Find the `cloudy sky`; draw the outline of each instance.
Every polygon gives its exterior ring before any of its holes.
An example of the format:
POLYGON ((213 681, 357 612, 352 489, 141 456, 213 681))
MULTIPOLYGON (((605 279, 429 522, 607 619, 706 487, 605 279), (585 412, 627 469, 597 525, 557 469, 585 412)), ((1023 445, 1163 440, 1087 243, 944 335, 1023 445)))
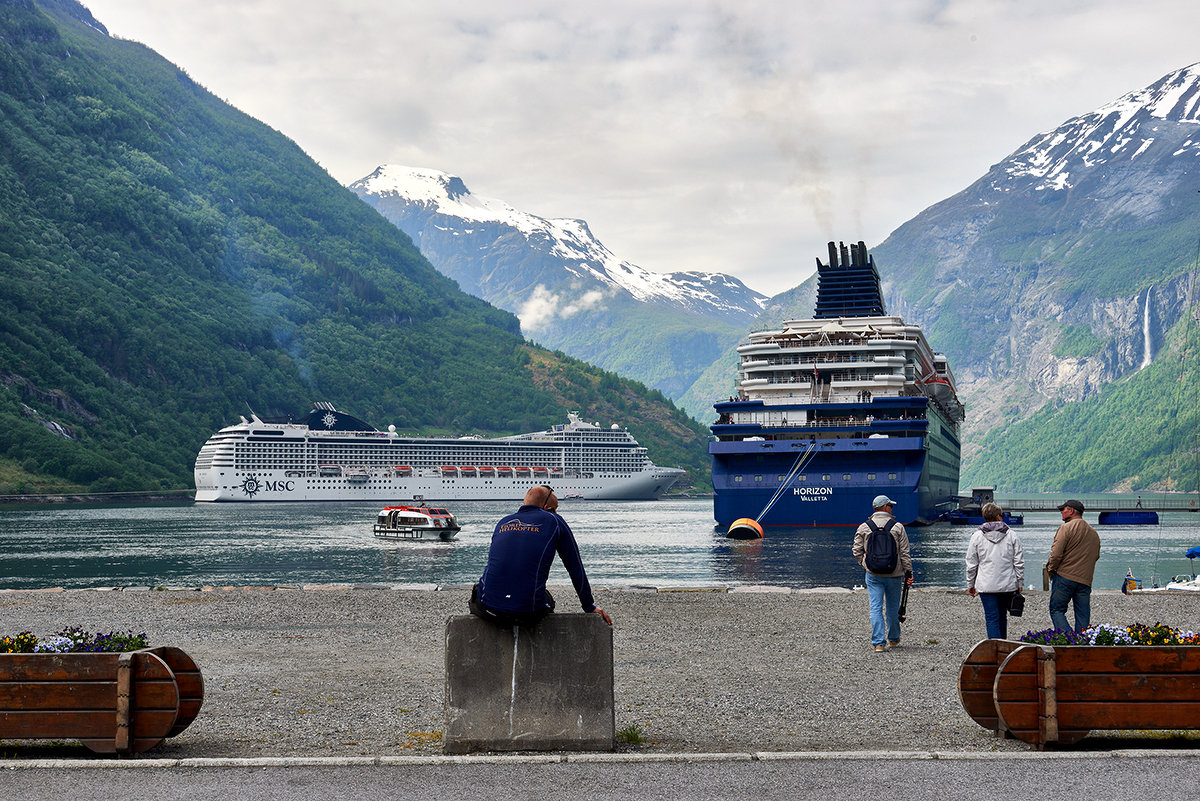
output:
POLYGON ((223 99, 290 136, 341 183, 350 183, 385 163, 434 168, 460 176, 473 192, 541 216, 582 218, 619 257, 656 271, 698 269, 730 273, 767 295, 785 290, 805 279, 830 238, 874 244, 926 207, 961 190, 1030 138, 1200 59, 1200 4, 1190 0, 612 0, 602 3, 573 0, 82 0, 113 35, 146 43, 223 99))

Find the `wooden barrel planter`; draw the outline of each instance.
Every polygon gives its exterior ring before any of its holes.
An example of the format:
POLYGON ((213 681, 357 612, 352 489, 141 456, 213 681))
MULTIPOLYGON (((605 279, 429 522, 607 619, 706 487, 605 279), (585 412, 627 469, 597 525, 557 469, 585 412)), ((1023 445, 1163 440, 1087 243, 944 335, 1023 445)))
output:
POLYGON ((176 647, 160 647, 120 653, 36 653, 0 654, 0 739, 77 739, 94 752, 124 755, 143 752, 178 734, 195 719, 203 703, 203 677, 190 655, 176 647))
POLYGON ((1041 747, 1051 743, 1074 744, 1093 730, 1179 730, 1200 728, 1200 646, 1048 646, 1001 640, 984 640, 969 653, 962 666, 959 683, 960 699, 969 716, 983 727, 1041 747))

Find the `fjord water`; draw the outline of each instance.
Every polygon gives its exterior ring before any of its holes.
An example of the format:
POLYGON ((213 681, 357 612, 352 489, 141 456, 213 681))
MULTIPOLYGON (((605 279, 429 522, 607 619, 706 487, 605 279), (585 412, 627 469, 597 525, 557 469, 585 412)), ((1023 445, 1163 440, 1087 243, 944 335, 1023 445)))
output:
MULTIPOLYGON (((174 506, 118 507, 63 506, 0 510, 0 588, 165 586, 174 587, 329 584, 467 584, 481 575, 494 522, 516 508, 513 503, 459 502, 451 507, 464 528, 453 543, 377 541, 371 530, 378 504, 205 504, 174 506)), ((649 502, 564 501, 560 510, 574 529, 592 583, 597 586, 637 585, 687 587, 769 584, 798 588, 861 585, 864 575, 850 557, 851 528, 768 529, 762 542, 729 541, 714 527, 711 499, 669 499, 649 502)), ((1097 526, 1103 544, 1094 587, 1116 590, 1129 567, 1149 585, 1191 571, 1183 552, 1200 542, 1200 515, 1169 511, 1158 526, 1097 526)), ((974 527, 942 524, 912 530, 917 583, 926 586, 964 587, 963 554, 974 527)), ((1026 525, 1017 528, 1025 547, 1026 583, 1041 587, 1041 570, 1060 516, 1053 511, 1025 514, 1026 525)), ((556 560, 551 582, 567 583, 567 576, 556 560)))

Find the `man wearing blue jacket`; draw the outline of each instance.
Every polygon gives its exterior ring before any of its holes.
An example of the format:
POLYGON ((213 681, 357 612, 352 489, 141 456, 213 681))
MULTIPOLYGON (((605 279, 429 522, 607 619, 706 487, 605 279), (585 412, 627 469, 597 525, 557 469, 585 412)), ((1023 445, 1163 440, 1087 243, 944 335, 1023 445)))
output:
POLYGON ((501 625, 534 625, 555 608, 555 601, 545 585, 556 552, 568 573, 585 612, 598 614, 611 626, 612 621, 609 615, 595 604, 574 536, 565 520, 557 514, 558 500, 552 488, 546 485, 538 485, 528 490, 519 511, 501 519, 495 527, 483 576, 473 588, 469 606, 472 614, 501 625))

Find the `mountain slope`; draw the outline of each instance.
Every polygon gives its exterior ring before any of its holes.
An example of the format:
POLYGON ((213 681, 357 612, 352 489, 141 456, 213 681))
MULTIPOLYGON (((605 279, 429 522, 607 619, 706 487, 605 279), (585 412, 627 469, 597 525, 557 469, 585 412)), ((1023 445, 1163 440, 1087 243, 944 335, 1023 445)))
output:
POLYGON ((655 273, 617 258, 595 238, 583 220, 546 219, 518 211, 507 204, 473 195, 460 178, 434 170, 385 165, 349 187, 412 237, 426 257, 467 292, 517 314, 527 335, 546 345, 647 383, 673 397, 680 395, 724 348, 736 341, 745 325, 758 313, 765 298, 730 276, 697 272, 655 273))
POLYGON ((0 0, 0 480, 6 490, 75 486, 99 491, 190 487, 191 462, 207 435, 249 408, 266 417, 304 413, 310 400, 329 400, 373 422, 432 432, 514 433, 561 422, 567 406, 602 420, 600 383, 615 380, 629 413, 657 420, 652 426, 622 419, 659 460, 664 448, 687 453, 685 466, 696 476, 704 469, 704 430, 671 431, 685 443, 664 441, 657 421, 678 414, 656 394, 563 357, 527 348, 514 317, 462 292, 428 263, 406 236, 357 199, 282 135, 224 104, 145 46, 113 38, 74 0, 0 0), (533 366, 550 360, 579 380, 551 389, 539 384, 533 366))
MULTIPOLYGON (((704 369, 697 379, 676 402, 696 420, 709 423, 715 419, 713 403, 734 394, 739 360, 735 342, 726 349, 718 359, 704 369)), ((801 284, 766 301, 763 309, 748 330, 762 330, 776 327, 789 320, 811 318, 814 312, 816 296, 816 274, 801 284)))
POLYGON ((922 212, 874 248, 892 310, 926 326, 932 342, 948 354, 969 407, 963 481, 1011 489, 1093 490, 1161 486, 1178 440, 1178 414, 1141 415, 1135 396, 1176 397, 1169 370, 1147 370, 1160 359, 1178 360, 1171 329, 1186 320, 1200 224, 1200 202, 1195 177, 1200 169, 1200 65, 1193 65, 1030 140, 964 191, 922 212), (1053 412, 1077 404, 1110 411, 1088 417, 1090 428, 1061 431, 1072 416, 1053 412), (1132 432, 1155 446, 1135 463, 1128 463, 1128 451, 1109 447, 1132 432), (1022 442, 1020 453, 1002 446, 1007 442, 1022 442), (1118 381, 1142 387, 1131 395, 1118 381))

